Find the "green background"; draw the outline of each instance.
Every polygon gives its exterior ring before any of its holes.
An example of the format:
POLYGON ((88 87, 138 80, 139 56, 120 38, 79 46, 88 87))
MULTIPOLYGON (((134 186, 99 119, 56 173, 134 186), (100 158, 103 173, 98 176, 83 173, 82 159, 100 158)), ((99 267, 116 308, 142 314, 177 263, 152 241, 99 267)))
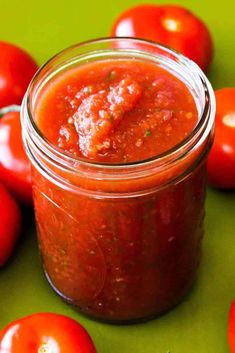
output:
MULTIPOLYGON (((81 316, 64 304, 60 300, 52 291, 43 276, 37 251, 33 221, 27 229, 11 262, 0 271, 0 329, 10 321, 34 312, 47 311, 62 313, 76 319, 86 327, 94 340, 99 353, 228 353, 227 338, 227 320, 229 308, 235 292, 235 194, 231 192, 220 192, 210 189, 208 191, 206 220, 205 224, 206 232, 204 243, 204 255, 197 283, 185 301, 171 312, 155 320, 143 324, 128 326, 114 326, 95 322, 81 316)), ((59 1, 42 0, 38 1, 26 0, 1 0, 0 5, 1 17, 0 38, 17 44, 28 50, 41 64, 63 48, 80 41, 108 35, 110 27, 115 17, 126 8, 135 4, 133 0, 100 0, 95 2, 74 0, 59 1)), ((234 59, 235 55, 235 23, 234 19, 235 5, 234 0, 219 2, 210 0, 200 1, 186 0, 177 2, 187 7, 202 18, 210 28, 215 41, 215 58, 209 76, 214 88, 235 85, 234 59)), ((157 3, 168 3, 163 0, 157 3)))

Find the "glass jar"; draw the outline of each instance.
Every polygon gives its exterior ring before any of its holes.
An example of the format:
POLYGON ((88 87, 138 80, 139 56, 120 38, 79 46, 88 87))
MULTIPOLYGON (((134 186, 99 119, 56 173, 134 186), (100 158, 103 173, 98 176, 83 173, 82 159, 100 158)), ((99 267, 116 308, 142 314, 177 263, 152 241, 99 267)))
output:
POLYGON ((53 58, 40 69, 30 85, 23 101, 21 114, 25 147, 32 163, 33 189, 38 239, 45 274, 50 284, 60 297, 79 311, 97 319, 116 323, 133 322, 154 317, 170 309, 182 300, 194 282, 201 257, 206 184, 205 161, 213 139, 213 128, 215 109, 215 101, 213 91, 206 77, 196 64, 181 55, 153 42, 127 38, 108 38, 83 43, 67 49, 53 58), (150 60, 176 76, 187 85, 196 102, 199 117, 197 126, 182 142, 169 151, 140 162, 109 165, 74 157, 51 144, 40 131, 35 120, 35 107, 42 91, 58 76, 66 70, 91 61, 118 58, 136 58, 142 60, 150 60))

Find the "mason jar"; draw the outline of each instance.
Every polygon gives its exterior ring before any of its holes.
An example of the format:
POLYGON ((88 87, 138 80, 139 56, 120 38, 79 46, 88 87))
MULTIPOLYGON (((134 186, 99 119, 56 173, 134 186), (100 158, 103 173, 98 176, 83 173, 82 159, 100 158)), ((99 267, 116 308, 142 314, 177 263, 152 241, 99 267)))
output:
POLYGON ((63 51, 47 62, 38 72, 31 83, 24 98, 21 113, 24 144, 32 165, 33 192, 38 240, 44 271, 50 285, 59 296, 77 310, 93 318, 115 323, 135 322, 152 318, 172 308, 183 299, 195 280, 201 257, 206 186, 206 159, 212 143, 215 108, 215 101, 212 88, 204 74, 195 63, 180 54, 153 42, 127 38, 105 38, 79 44, 63 51), (64 72, 72 68, 101 60, 115 60, 124 58, 149 61, 169 72, 185 84, 195 100, 198 114, 198 122, 191 132, 179 143, 171 149, 147 159, 133 162, 107 164, 74 156, 62 150, 48 140, 39 128, 35 110, 41 95, 64 72))

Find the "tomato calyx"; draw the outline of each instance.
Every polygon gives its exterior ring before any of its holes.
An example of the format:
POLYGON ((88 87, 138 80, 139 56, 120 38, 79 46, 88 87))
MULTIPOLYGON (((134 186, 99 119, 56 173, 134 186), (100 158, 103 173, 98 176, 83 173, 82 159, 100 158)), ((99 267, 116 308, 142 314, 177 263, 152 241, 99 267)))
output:
POLYGON ((4 107, 0 109, 0 118, 10 112, 20 112, 21 108, 21 106, 19 105, 10 105, 5 107, 4 107))
POLYGON ((40 346, 38 350, 38 353, 53 353, 49 345, 48 344, 44 344, 40 346))

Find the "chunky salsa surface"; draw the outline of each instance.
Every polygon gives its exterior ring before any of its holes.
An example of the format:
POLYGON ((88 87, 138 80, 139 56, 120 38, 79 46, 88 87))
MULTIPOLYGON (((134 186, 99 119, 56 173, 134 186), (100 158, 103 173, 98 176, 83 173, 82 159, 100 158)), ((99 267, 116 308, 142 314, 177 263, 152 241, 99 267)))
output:
POLYGON ((195 102, 191 94, 185 84, 167 71, 150 62, 144 61, 115 59, 86 64, 68 71, 61 75, 50 84, 42 94, 36 111, 37 121, 40 129, 47 138, 62 149, 79 157, 84 157, 96 161, 112 163, 123 163, 142 160, 152 157, 168 150, 184 139, 194 128, 198 120, 198 114, 195 102))

